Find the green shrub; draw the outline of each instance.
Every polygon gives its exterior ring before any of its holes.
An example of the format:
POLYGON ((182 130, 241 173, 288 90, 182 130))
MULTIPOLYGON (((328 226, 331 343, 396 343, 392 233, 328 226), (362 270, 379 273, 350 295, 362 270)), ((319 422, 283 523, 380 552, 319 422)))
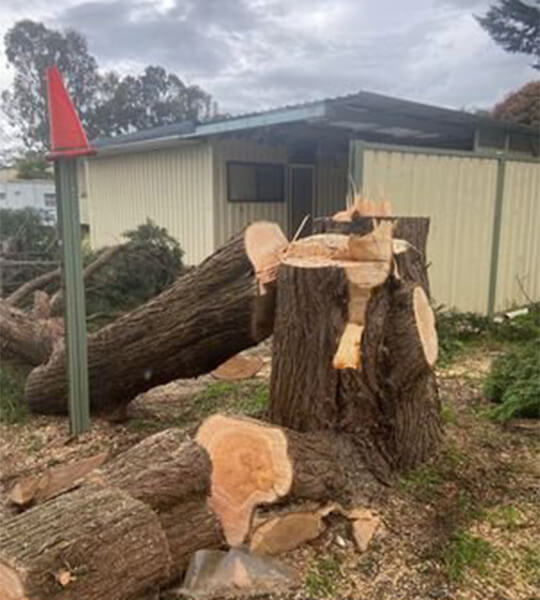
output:
MULTIPOLYGON (((127 241, 127 247, 112 258, 109 263, 92 278, 86 288, 87 314, 129 310, 157 295, 170 285, 183 270, 182 256, 183 252, 177 240, 170 236, 165 228, 160 227, 148 219, 145 224, 123 234, 127 241)), ((88 263, 97 257, 97 253, 88 252, 85 257, 85 262, 88 263)))
POLYGON ((490 322, 488 318, 471 312, 459 312, 455 310, 446 310, 442 305, 435 309, 437 331, 439 342, 439 362, 446 365, 450 361, 471 342, 484 338, 489 330, 490 322))
POLYGON ((499 404, 492 412, 492 417, 503 422, 512 418, 521 417, 540 418, 540 336, 510 349, 494 361, 484 384, 484 392, 487 398, 499 404))

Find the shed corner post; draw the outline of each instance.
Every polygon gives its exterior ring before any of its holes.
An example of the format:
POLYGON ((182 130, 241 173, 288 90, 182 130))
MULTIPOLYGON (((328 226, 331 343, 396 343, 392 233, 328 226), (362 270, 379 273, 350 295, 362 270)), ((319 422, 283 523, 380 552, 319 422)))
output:
POLYGON ((506 158, 504 155, 497 158, 497 174, 494 203, 494 211, 492 231, 492 238, 490 259, 487 307, 487 315, 492 317, 495 311, 496 301, 498 272, 500 248, 504 191, 506 163, 506 158))
POLYGON ((365 148, 362 140, 351 138, 349 141, 349 157, 348 180, 348 189, 352 188, 353 194, 359 193, 362 194, 364 190, 364 152, 365 148))

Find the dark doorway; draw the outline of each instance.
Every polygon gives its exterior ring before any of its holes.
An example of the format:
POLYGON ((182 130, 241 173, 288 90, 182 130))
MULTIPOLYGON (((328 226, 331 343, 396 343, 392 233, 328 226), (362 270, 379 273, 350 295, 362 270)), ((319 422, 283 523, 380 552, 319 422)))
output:
MULTIPOLYGON (((308 214, 313 215, 314 170, 314 167, 309 165, 294 165, 289 167, 289 180, 291 215, 291 222, 290 235, 294 236, 303 219, 308 214)), ((311 230, 311 224, 307 223, 300 234, 301 236, 308 235, 311 230)))

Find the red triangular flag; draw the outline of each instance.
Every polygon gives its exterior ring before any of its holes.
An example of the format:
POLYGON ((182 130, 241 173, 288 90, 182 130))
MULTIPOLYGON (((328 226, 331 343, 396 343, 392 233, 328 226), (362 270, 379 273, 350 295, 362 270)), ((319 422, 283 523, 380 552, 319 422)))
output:
POLYGON ((94 154, 95 150, 88 144, 87 138, 71 100, 56 66, 48 67, 46 72, 51 151, 48 156, 49 160, 64 157, 71 157, 94 154))

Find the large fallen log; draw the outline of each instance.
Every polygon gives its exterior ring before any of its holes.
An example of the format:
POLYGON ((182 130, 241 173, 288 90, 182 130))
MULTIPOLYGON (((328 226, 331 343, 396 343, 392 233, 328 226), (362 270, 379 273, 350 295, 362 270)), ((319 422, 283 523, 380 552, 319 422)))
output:
POLYGON ((400 219, 359 217, 351 223, 337 223, 332 228, 343 233, 329 232, 329 221, 323 221, 326 232, 293 243, 282 260, 277 281, 277 304, 273 343, 273 362, 269 416, 277 424, 300 431, 332 431, 352 434, 358 445, 369 449, 365 456, 372 471, 385 481, 393 468, 412 467, 431 456, 440 441, 439 401, 433 366, 437 357, 437 338, 433 315, 426 292, 425 255, 427 220, 410 219, 400 228, 400 219), (394 238, 397 229, 406 240, 394 238))
MULTIPOLYGON (((227 359, 242 350, 258 343, 270 335, 273 326, 274 294, 273 281, 280 254, 287 247, 287 241, 277 224, 261 222, 253 224, 232 239, 197 267, 179 279, 162 294, 88 337, 88 359, 91 409, 95 411, 110 411, 124 407, 138 394, 158 385, 179 378, 191 377, 211 371, 227 359)), ((25 396, 31 410, 44 413, 65 413, 67 409, 66 357, 64 348, 54 354, 48 363, 33 370, 27 380, 25 396)))

